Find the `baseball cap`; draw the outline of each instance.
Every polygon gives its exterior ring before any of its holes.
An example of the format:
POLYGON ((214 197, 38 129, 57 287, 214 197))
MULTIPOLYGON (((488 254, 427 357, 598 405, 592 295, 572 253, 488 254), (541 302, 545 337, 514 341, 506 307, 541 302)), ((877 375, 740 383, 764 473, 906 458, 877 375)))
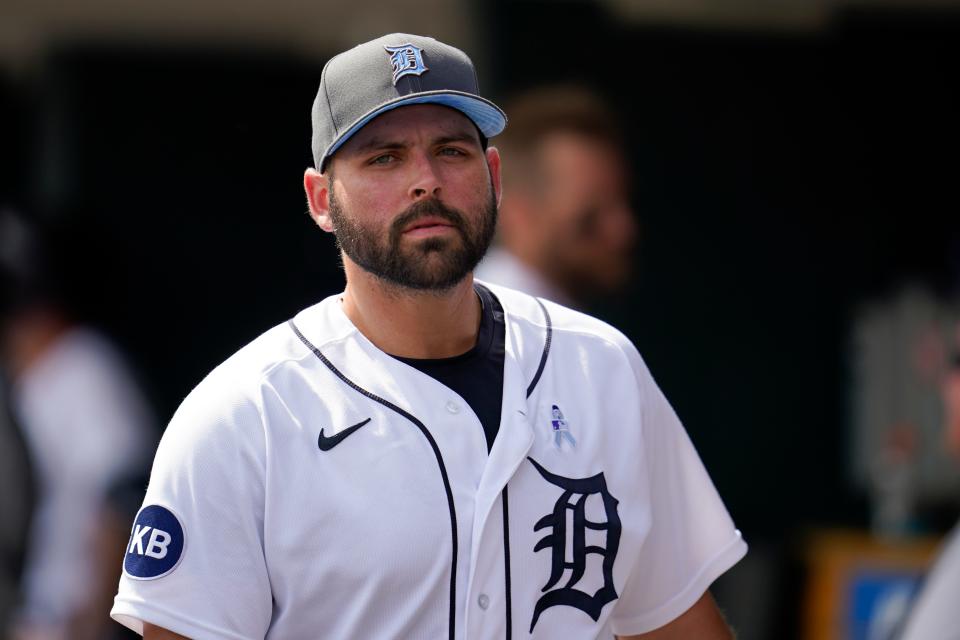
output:
POLYGON ((328 159, 353 135, 369 122, 386 111, 412 104, 438 104, 457 109, 471 119, 485 137, 494 137, 506 127, 506 115, 495 103, 480 96, 475 69, 469 57, 460 50, 429 37, 396 32, 359 45, 330 59, 322 71, 320 85, 312 110, 312 145, 315 167, 322 172, 328 159))

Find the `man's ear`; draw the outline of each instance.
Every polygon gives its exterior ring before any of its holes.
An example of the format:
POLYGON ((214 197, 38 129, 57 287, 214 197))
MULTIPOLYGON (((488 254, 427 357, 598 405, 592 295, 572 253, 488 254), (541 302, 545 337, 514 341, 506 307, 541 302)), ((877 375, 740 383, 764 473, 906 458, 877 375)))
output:
POLYGON ((306 168, 304 175, 304 186, 308 203, 310 216, 321 229, 328 232, 334 232, 332 219, 330 215, 329 198, 330 193, 329 174, 322 174, 313 168, 306 168))
POLYGON ((498 208, 501 202, 502 191, 501 176, 501 160, 499 152, 496 147, 491 146, 486 149, 486 159, 490 173, 491 181, 496 199, 498 208))

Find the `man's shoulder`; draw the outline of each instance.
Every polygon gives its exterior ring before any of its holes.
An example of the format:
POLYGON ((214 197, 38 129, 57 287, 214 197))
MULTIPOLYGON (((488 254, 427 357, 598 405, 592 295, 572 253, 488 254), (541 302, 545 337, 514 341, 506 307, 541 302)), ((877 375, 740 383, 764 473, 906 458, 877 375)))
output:
POLYGON ((289 366, 300 366, 305 363, 312 364, 315 357, 299 331, 304 325, 309 325, 311 336, 332 335, 333 332, 322 326, 321 320, 330 298, 303 310, 292 319, 280 323, 267 330, 239 349, 207 374, 186 398, 183 405, 207 405, 221 408, 257 405, 262 385, 276 373, 289 366))
POLYGON ((562 335, 565 339, 582 341, 587 343, 606 344, 627 351, 635 351, 633 344, 621 331, 604 321, 585 313, 545 298, 537 297, 500 285, 484 283, 500 299, 509 318, 516 323, 530 326, 545 331, 549 327, 550 332, 557 337, 562 335))

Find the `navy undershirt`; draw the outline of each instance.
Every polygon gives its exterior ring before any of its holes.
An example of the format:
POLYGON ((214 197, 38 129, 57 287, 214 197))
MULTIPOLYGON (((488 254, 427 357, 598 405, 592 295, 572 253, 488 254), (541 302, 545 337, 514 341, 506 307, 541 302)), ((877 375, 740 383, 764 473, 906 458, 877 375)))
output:
POLYGON ((478 418, 483 428, 489 453, 499 428, 503 390, 505 327, 503 309, 496 297, 487 288, 475 282, 475 288, 482 305, 481 320, 476 345, 468 351, 455 357, 439 359, 418 359, 396 356, 392 356, 432 377, 460 395, 470 406, 478 418))

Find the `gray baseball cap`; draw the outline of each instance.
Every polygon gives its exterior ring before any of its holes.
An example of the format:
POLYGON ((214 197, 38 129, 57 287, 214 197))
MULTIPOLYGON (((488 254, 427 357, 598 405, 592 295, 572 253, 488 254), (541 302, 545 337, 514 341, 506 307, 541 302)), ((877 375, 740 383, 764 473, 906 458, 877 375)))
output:
POLYGON ((485 137, 494 137, 506 127, 506 115, 495 103, 480 96, 475 69, 467 55, 460 50, 428 37, 399 33, 384 36, 357 46, 330 59, 322 71, 320 85, 312 110, 312 145, 315 167, 322 172, 328 159, 354 134, 370 121, 385 112, 405 105, 429 103, 443 105, 459 110, 472 120, 485 137))

